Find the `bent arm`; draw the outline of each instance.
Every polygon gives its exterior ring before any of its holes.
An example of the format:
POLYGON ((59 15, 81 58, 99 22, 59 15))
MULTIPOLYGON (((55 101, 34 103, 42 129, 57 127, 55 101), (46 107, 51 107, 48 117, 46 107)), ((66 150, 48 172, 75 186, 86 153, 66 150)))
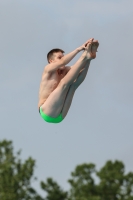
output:
POLYGON ((77 54, 78 53, 81 51, 77 48, 78 49, 76 49, 68 54, 64 56, 58 61, 54 63, 49 63, 51 64, 47 65, 45 69, 49 72, 52 72, 57 70, 62 66, 64 66, 70 62, 77 54))

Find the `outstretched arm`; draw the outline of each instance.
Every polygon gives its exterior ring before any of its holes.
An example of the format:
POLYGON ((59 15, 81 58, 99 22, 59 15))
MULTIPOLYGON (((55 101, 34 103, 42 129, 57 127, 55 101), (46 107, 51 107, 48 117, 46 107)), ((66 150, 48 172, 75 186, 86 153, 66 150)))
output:
POLYGON ((46 71, 51 73, 52 72, 56 71, 57 70, 61 67, 64 66, 70 62, 77 54, 77 53, 81 52, 77 49, 79 48, 76 49, 73 51, 64 56, 58 61, 57 62, 48 64, 45 68, 46 71))
POLYGON ((78 53, 83 50, 84 50, 90 40, 89 40, 84 43, 84 44, 77 48, 73 51, 64 56, 58 61, 54 63, 49 63, 51 64, 47 65, 45 69, 48 71, 46 72, 52 72, 57 70, 62 66, 64 66, 70 62, 77 54, 78 53))

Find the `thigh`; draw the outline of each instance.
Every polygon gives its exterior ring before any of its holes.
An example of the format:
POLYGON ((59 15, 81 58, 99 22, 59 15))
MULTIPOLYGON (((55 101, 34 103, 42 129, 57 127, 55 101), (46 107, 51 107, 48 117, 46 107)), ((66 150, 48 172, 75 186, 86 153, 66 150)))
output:
POLYGON ((41 106, 43 111, 45 114, 55 118, 56 117, 60 114, 63 108, 64 103, 68 92, 70 86, 67 86, 65 87, 59 84, 57 88, 52 92, 43 105, 41 106))

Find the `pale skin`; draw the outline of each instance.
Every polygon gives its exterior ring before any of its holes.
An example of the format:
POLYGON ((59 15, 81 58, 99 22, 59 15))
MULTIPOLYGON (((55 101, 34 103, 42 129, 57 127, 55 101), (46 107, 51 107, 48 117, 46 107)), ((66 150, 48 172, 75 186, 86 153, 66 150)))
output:
POLYGON ((71 105, 71 104, 75 91, 84 80, 88 71, 91 60, 96 58, 96 55, 97 49, 99 45, 98 41, 93 38, 91 38, 86 42, 82 45, 70 53, 64 56, 62 52, 58 52, 53 54, 53 56, 49 61, 49 63, 44 69, 40 86, 39 94, 39 98, 38 109, 41 106, 42 109, 45 114, 51 117, 55 118, 60 114, 62 114, 62 117, 65 118, 71 105), (84 49, 84 51, 78 60, 74 65, 70 67, 66 66, 77 54, 78 52, 83 51, 84 49))

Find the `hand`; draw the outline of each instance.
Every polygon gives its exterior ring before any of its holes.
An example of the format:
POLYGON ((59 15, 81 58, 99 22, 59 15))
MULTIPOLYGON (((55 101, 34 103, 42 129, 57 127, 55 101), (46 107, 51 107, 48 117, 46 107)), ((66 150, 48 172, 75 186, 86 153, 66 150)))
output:
POLYGON ((92 39, 87 40, 84 44, 77 48, 79 52, 86 49, 87 45, 89 42, 93 42, 94 38, 90 38, 92 39))

